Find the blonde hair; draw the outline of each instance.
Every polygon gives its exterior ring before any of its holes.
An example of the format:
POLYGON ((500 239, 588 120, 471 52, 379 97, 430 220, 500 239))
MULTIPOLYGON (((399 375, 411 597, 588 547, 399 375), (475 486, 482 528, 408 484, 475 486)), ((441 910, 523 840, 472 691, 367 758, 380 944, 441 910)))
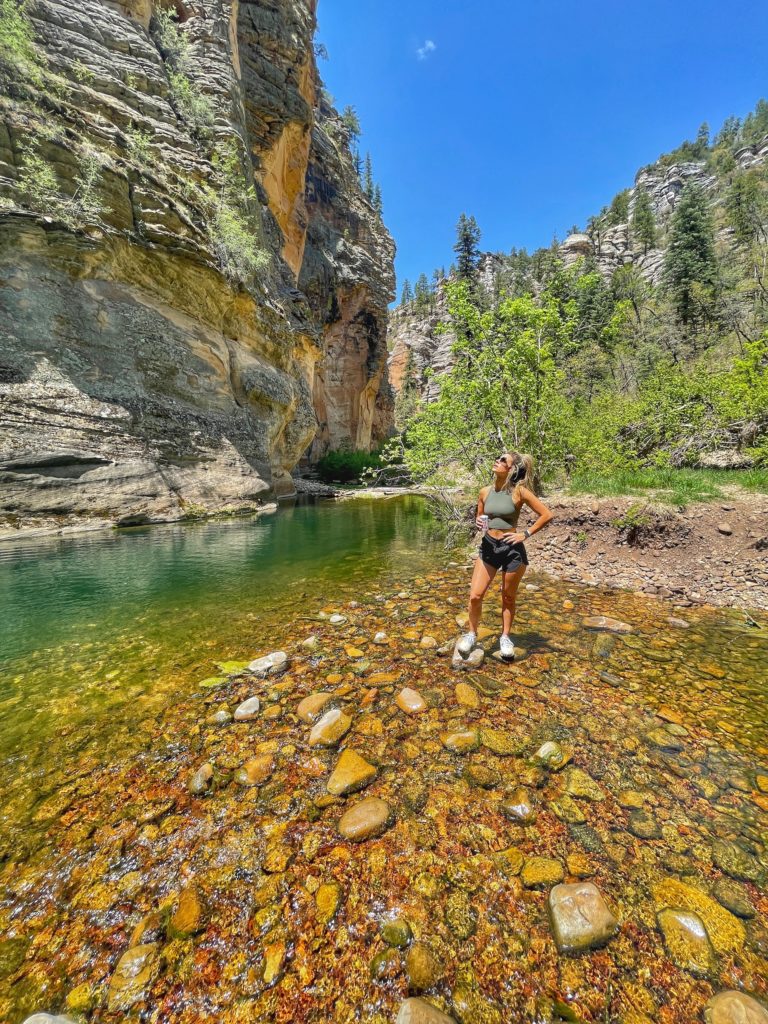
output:
POLYGON ((507 479, 505 489, 512 494, 513 500, 518 497, 519 488, 524 487, 533 492, 534 488, 534 461, 531 455, 526 453, 510 452, 508 453, 512 458, 513 464, 507 479), (513 474, 523 469, 523 474, 512 481, 513 474))

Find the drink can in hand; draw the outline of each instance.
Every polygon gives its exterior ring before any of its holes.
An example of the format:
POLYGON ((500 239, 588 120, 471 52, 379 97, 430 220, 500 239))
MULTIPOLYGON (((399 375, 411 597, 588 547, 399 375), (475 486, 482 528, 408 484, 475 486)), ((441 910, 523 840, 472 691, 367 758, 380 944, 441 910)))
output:
POLYGON ((486 533, 488 529, 489 520, 489 516, 484 514, 478 517, 480 521, 481 525, 481 529, 482 533, 486 533))

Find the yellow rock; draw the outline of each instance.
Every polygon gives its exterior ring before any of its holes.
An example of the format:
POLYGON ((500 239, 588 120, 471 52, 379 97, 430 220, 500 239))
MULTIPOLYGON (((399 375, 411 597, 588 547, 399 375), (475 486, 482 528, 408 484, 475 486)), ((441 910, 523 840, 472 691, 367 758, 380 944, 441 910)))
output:
POLYGON ((716 952, 720 954, 728 955, 737 953, 744 945, 746 936, 744 927, 740 921, 711 897, 699 890, 669 877, 651 888, 657 912, 667 908, 692 912, 698 915, 704 923, 710 941, 716 952))
POLYGON ((335 684, 339 682, 343 679, 343 675, 338 673, 331 673, 326 677, 326 681, 330 684, 335 684))
POLYGON ((317 890, 315 895, 316 913, 317 919, 321 924, 326 925, 332 920, 336 912, 341 901, 341 889, 337 882, 322 883, 317 890))
POLYGON ((358 791, 370 783, 376 775, 376 768, 354 751, 347 749, 341 755, 327 784, 327 790, 330 794, 341 796, 358 791))
POLYGON ((568 874, 580 878, 587 878, 594 874, 594 869, 588 858, 583 854, 571 854, 566 857, 566 865, 568 874))
POLYGON ((367 677, 366 682, 372 685, 394 683, 400 678, 399 673, 389 672, 377 672, 367 677))
POLYGON ((178 908, 169 921, 168 934, 170 938, 186 938, 199 932, 204 927, 205 909, 199 893, 195 885, 189 885, 182 892, 179 899, 178 908))
POLYGON ((349 646, 345 648, 346 655, 351 658, 359 658, 364 656, 365 651, 355 647, 349 646))
POLYGON ((465 683, 458 683, 455 688, 455 696, 458 703, 469 708, 477 708, 480 704, 480 698, 478 692, 471 686, 465 683))
POLYGON ((421 639, 419 646, 424 649, 434 649, 437 645, 437 640, 433 637, 428 635, 424 635, 421 639))
POLYGON ((273 984, 281 974, 285 959, 286 953, 286 942, 279 940, 265 946, 264 952, 265 956, 263 975, 264 982, 268 985, 273 984))

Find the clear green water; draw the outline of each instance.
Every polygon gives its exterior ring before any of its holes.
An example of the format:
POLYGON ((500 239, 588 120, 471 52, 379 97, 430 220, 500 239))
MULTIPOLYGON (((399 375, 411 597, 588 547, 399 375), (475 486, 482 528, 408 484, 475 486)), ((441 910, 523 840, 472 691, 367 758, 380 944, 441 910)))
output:
POLYGON ((63 538, 33 539, 0 546, 0 766, 10 766, 22 802, 31 788, 45 788, 46 776, 59 757, 108 749, 111 757, 135 743, 133 725, 171 700, 185 696, 197 681, 217 674, 216 662, 227 659, 249 659, 281 642, 291 621, 306 632, 302 616, 314 615, 322 605, 363 597, 372 580, 383 582, 427 567, 433 559, 445 557, 420 498, 284 506, 277 514, 247 520, 163 526, 63 538))

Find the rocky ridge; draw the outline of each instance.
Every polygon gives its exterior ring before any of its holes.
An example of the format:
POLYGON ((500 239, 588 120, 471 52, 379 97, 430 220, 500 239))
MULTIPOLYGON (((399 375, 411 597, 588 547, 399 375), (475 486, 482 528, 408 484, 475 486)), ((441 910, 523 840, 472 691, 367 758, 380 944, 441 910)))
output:
MULTIPOLYGON (((450 331, 442 334, 435 333, 437 325, 448 318, 442 282, 437 285, 432 309, 425 313, 416 312, 412 305, 398 307, 391 312, 388 336, 390 380, 395 391, 399 392, 409 358, 416 376, 419 392, 429 402, 439 394, 439 377, 452 366, 452 347, 454 338, 450 331), (427 370, 432 370, 431 376, 424 376, 427 370)), ((584 258, 593 258, 598 270, 608 279, 618 267, 630 264, 636 266, 643 276, 654 285, 660 284, 664 253, 663 246, 645 251, 634 242, 627 222, 603 228, 595 237, 581 232, 571 234, 560 244, 558 254, 567 268, 584 258)), ((684 186, 693 180, 709 193, 716 192, 717 180, 707 169, 706 161, 701 160, 676 164, 666 167, 658 163, 638 171, 634 185, 629 191, 629 214, 631 219, 637 195, 641 190, 648 194, 655 219, 662 239, 684 186)), ((759 144, 745 147, 735 154, 736 167, 743 170, 765 165, 768 160, 768 138, 759 144)), ((492 295, 497 272, 502 268, 503 258, 498 254, 486 253, 482 256, 479 272, 480 280, 488 293, 492 295)), ((720 242, 726 242, 731 229, 723 228, 719 233, 720 242)), ((536 292, 537 284, 532 280, 530 289, 536 292)))
POLYGON ((294 492, 290 472, 311 443, 316 456, 329 445, 367 447, 387 433, 392 401, 385 383, 385 317, 394 286, 393 242, 359 186, 342 122, 323 97, 313 49, 316 0, 200 0, 173 4, 178 20, 163 15, 169 5, 151 0, 38 0, 28 11, 39 64, 0 70, 0 300, 5 315, 0 344, 0 517, 5 526, 59 524, 94 518, 123 524, 178 519, 193 514, 251 509, 268 496, 294 492))

